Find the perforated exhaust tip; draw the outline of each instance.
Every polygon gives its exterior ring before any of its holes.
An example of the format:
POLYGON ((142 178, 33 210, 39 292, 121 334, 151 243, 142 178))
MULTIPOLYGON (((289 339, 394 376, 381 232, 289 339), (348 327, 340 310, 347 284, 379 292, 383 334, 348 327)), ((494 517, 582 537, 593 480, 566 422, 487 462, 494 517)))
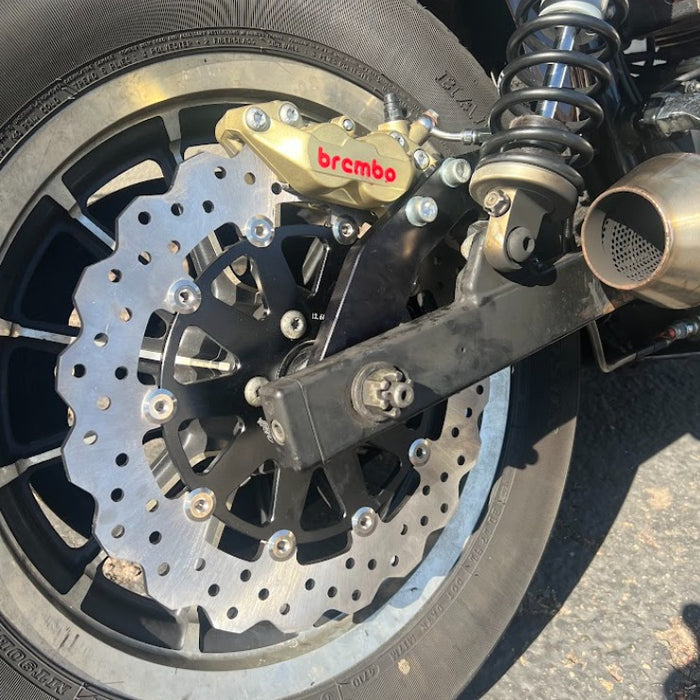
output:
POLYGON ((611 287, 626 291, 654 304, 675 309, 689 308, 700 305, 700 210, 697 203, 697 195, 700 190, 700 154, 674 153, 657 156, 642 163, 594 201, 583 223, 582 240, 584 254, 591 269, 600 280, 611 287))
POLYGON ((583 243, 585 256, 589 265, 598 278, 610 286, 632 291, 649 283, 658 271, 666 252, 666 233, 663 219, 656 207, 643 194, 627 191, 615 191, 601 197, 592 207, 584 226, 583 243))

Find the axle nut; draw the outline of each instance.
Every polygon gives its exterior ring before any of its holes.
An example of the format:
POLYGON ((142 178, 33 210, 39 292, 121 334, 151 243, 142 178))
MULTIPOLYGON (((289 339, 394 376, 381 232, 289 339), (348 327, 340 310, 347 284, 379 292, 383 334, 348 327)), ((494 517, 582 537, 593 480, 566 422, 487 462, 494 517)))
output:
POLYGON ((365 418, 378 422, 390 419, 397 419, 404 409, 408 408, 413 402, 415 397, 412 380, 401 370, 393 366, 382 363, 372 363, 363 369, 355 378, 351 391, 353 405, 356 411, 365 418))

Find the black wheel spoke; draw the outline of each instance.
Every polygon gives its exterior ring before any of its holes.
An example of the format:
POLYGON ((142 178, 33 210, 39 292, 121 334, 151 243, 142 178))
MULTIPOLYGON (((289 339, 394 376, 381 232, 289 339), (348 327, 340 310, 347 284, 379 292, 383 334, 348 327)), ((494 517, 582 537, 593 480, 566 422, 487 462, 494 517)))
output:
POLYGON ((279 468, 276 471, 273 489, 272 522, 291 522, 298 521, 301 516, 307 497, 314 471, 308 470, 299 472, 291 469, 279 468))
POLYGON ((369 494, 362 469, 357 456, 354 452, 348 452, 334 459, 325 466, 325 474, 338 500, 344 507, 346 515, 350 516, 358 509, 365 506, 376 508, 378 504, 376 499, 369 494))

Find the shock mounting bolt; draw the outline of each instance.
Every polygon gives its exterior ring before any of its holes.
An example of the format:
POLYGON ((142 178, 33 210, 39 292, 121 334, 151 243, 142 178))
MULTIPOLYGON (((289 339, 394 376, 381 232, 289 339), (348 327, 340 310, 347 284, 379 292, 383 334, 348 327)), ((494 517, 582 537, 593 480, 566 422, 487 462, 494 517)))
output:
POLYGON ((499 217, 504 215, 510 210, 511 204, 511 198, 502 189, 494 189, 487 194, 483 203, 483 207, 488 214, 493 217, 499 217))

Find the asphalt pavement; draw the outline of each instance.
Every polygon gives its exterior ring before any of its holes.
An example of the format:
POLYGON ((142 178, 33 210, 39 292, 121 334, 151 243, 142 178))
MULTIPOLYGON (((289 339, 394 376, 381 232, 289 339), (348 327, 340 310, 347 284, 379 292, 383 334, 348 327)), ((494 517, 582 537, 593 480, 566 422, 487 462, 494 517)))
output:
POLYGON ((682 360, 652 361, 605 376, 590 368, 584 370, 578 437, 560 515, 545 556, 518 613, 463 700, 560 699, 700 699, 700 391, 700 361, 700 357, 682 360))

